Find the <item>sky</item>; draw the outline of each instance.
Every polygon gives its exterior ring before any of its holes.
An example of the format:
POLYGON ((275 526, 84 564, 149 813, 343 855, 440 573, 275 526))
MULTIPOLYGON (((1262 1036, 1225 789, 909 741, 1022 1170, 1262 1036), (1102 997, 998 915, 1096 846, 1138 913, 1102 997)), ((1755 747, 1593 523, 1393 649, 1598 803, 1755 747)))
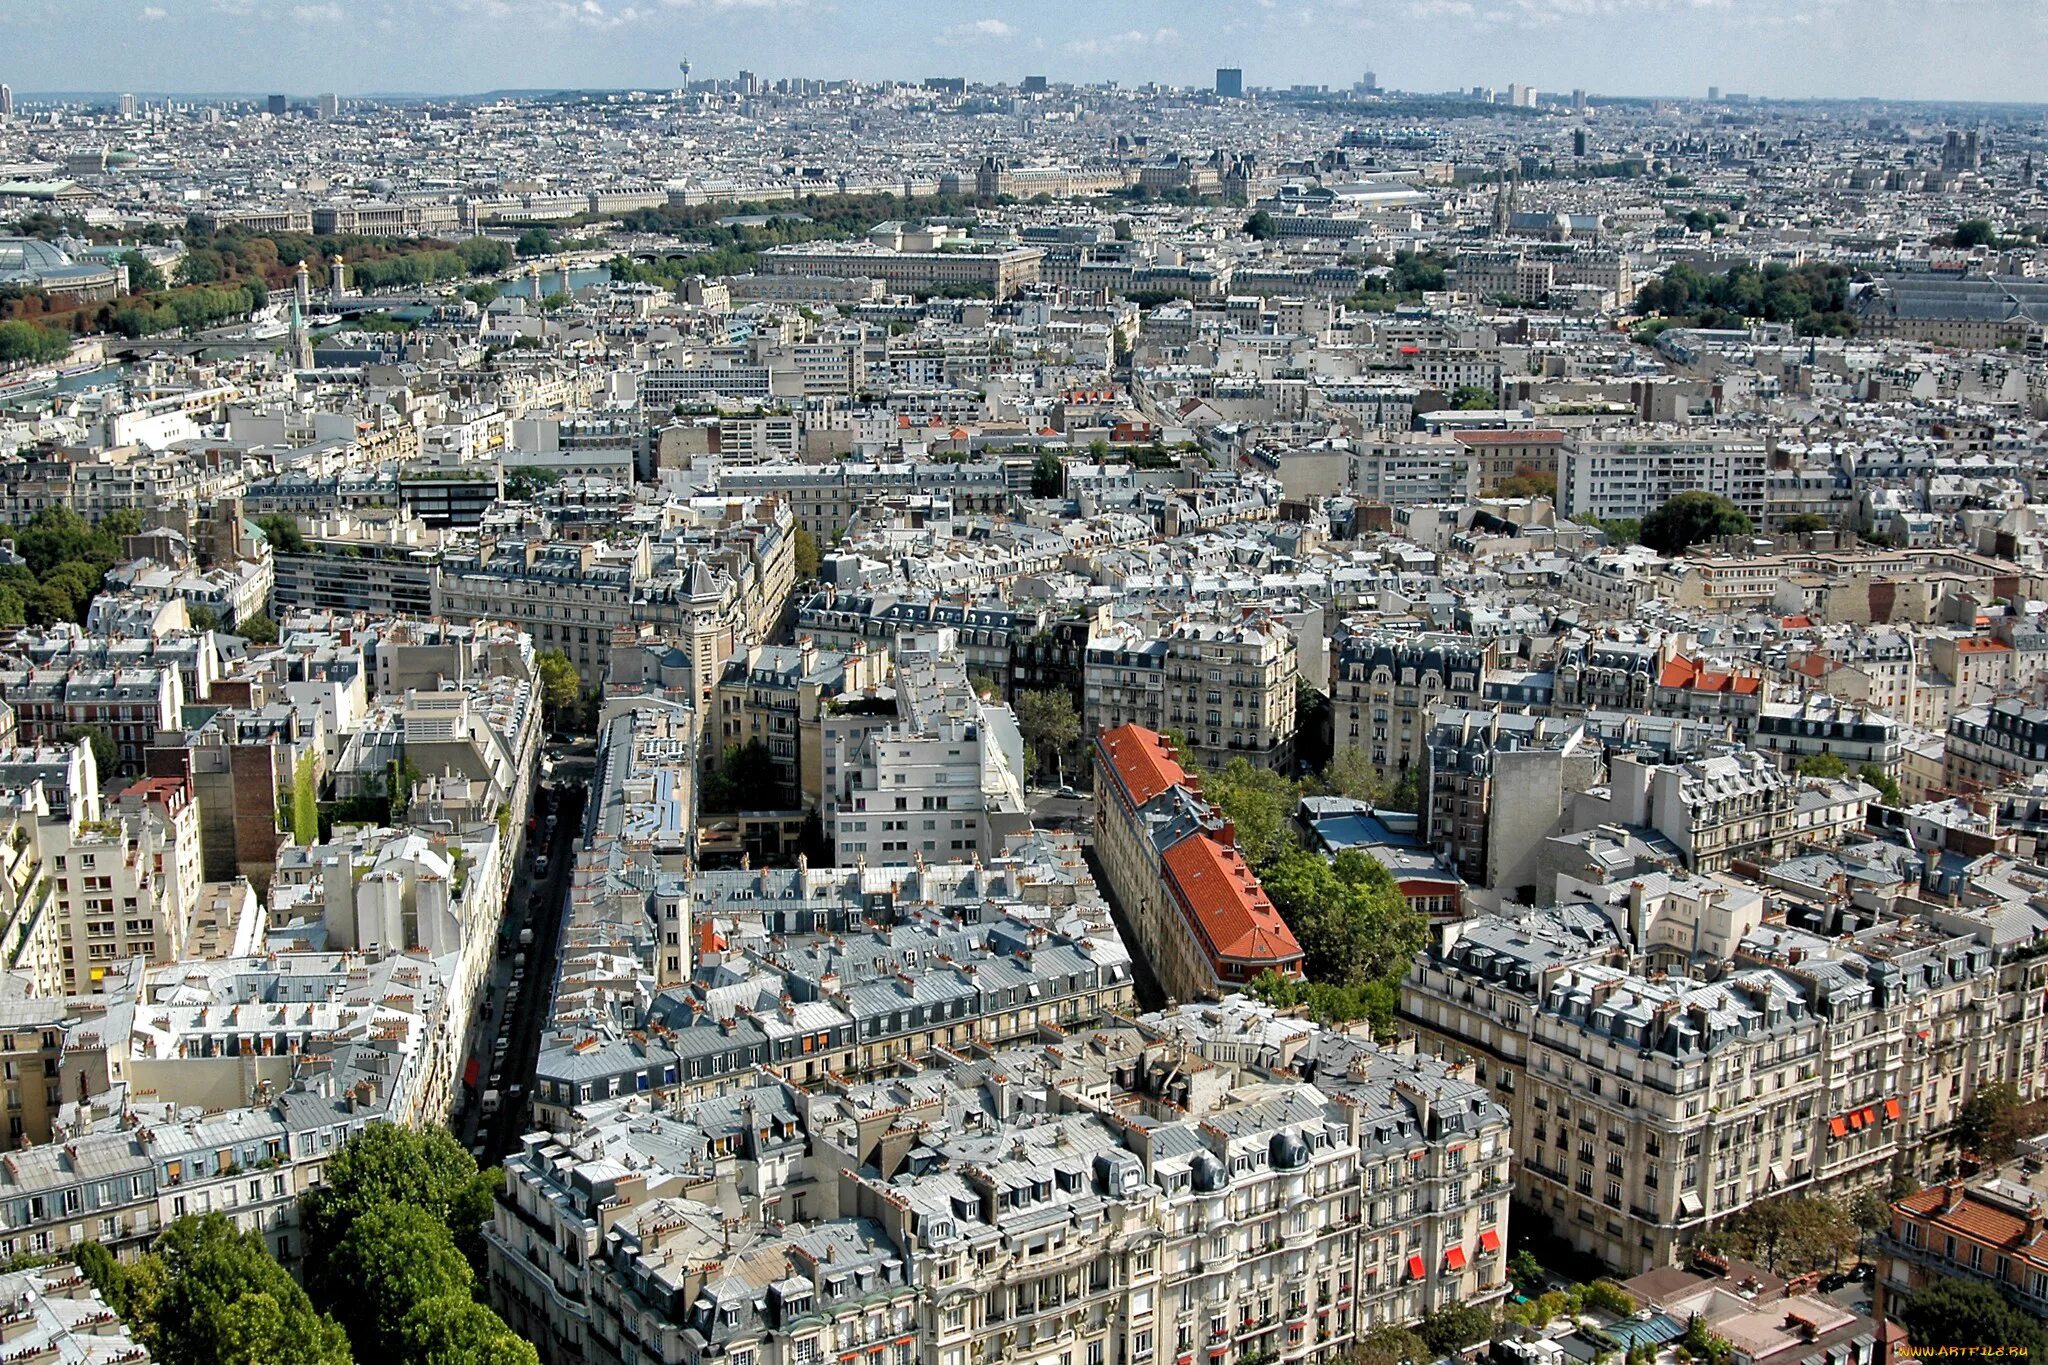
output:
POLYGON ((669 88, 685 55, 698 80, 749 69, 764 77, 913 79, 942 74, 996 81, 1043 73, 1054 81, 1207 84, 1219 64, 1243 67, 1247 85, 1354 84, 1370 68, 1386 88, 1427 91, 1522 82, 1547 90, 1699 96, 1710 86, 1768 96, 2013 101, 2048 100, 2038 73, 2048 66, 2048 0, 1027 0, 0 0, 0 82, 28 91, 462 93, 511 88, 669 88))

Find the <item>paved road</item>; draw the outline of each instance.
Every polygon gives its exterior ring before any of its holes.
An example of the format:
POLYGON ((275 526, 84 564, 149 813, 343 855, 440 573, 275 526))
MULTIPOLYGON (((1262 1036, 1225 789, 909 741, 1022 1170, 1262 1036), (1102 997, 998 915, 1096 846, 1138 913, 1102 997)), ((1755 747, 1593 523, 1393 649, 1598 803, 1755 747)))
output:
POLYGON ((498 952, 489 983, 489 1005, 472 1031, 471 1054, 479 1059, 481 1075, 457 1119, 456 1134, 468 1146, 482 1145, 482 1161, 494 1162, 516 1147, 526 1127, 525 1113, 556 964, 561 916, 568 894, 570 865, 579 837, 585 791, 558 766, 554 781, 543 789, 553 793, 556 824, 551 836, 546 832, 546 798, 536 801, 541 827, 529 840, 529 852, 514 876, 498 952), (480 1095, 492 1085, 494 1071, 501 1100, 497 1114, 487 1119, 481 1114, 480 1095), (507 1046, 503 1059, 493 1062, 499 1027, 509 1019, 507 1046), (515 957, 525 955, 524 976, 516 994, 512 988, 515 957), (535 879, 536 852, 545 853, 549 862, 548 876, 535 879), (522 928, 533 929, 533 943, 522 950, 517 939, 522 928))
POLYGON ((1032 789, 1025 792, 1026 804, 1032 816, 1034 825, 1040 828, 1073 830, 1084 835, 1092 834, 1094 811, 1093 794, 1081 793, 1074 797, 1061 797, 1051 790, 1032 789))

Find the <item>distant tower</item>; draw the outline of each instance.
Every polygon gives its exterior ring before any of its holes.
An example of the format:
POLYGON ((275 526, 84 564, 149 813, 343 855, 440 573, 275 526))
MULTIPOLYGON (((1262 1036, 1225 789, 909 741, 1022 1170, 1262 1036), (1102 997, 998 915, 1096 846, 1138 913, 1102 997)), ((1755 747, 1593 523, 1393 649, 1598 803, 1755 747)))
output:
POLYGON ((332 258, 330 274, 330 296, 337 301, 346 296, 346 265, 343 255, 337 254, 332 258))
POLYGON ((11 119, 14 112, 14 101, 12 88, 5 84, 0 84, 0 120, 11 119))
POLYGON ((294 308, 301 313, 310 312, 311 296, 310 273, 307 262, 302 258, 295 270, 294 308))
POLYGON ((1215 94, 1223 98, 1241 98, 1243 94, 1243 73, 1241 68, 1217 68, 1215 74, 1215 94))
MULTIPOLYGON (((300 370, 308 370, 314 367, 312 343, 298 300, 295 296, 291 307, 290 320, 290 340, 294 366, 300 370)), ((300 279, 304 281, 303 266, 300 279)))
POLYGON ((1578 158, 1586 157, 1588 143, 1586 130, 1582 128, 1574 131, 1573 140, 1574 156, 1578 158))
POLYGON ((567 257, 558 261, 557 272, 557 292, 565 296, 572 295, 571 268, 567 257))
POLYGON ((543 300, 541 272, 538 263, 529 265, 529 283, 531 299, 537 304, 543 300))
POLYGON ((680 70, 682 77, 682 92, 688 94, 690 85, 691 63, 687 56, 680 62, 680 70))

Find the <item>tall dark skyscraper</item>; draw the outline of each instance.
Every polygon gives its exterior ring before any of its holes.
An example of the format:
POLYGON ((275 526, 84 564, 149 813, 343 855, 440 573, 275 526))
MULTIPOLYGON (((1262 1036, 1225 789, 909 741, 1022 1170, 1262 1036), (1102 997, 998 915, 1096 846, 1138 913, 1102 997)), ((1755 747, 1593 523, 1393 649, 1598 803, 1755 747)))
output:
POLYGON ((1243 94, 1243 74, 1240 68, 1217 68, 1215 78, 1215 92, 1218 96, 1226 98, 1241 98, 1243 94))

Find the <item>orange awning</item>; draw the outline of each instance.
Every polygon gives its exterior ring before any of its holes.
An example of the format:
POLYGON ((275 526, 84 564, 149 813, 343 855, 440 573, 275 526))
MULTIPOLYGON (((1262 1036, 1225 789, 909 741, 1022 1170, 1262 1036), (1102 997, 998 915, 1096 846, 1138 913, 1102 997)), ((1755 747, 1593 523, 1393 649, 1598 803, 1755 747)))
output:
POLYGON ((1409 1276, 1414 1279, 1419 1279, 1424 1277, 1426 1273, 1426 1265, 1421 1255, 1411 1255, 1408 1259, 1408 1268, 1409 1276))
POLYGON ((1861 1111, 1865 1125, 1874 1125, 1877 1121, 1877 1109, 1873 1106, 1867 1106, 1861 1111))
POLYGON ((1839 1138, 1847 1137, 1847 1125, 1844 1119, 1840 1116, 1829 1119, 1830 1129, 1834 1137, 1839 1138))
POLYGON ((1884 1111, 1887 1118, 1895 1122, 1902 1118, 1902 1109, 1899 1099, 1891 1098, 1884 1101, 1884 1111))
POLYGON ((1446 1262, 1447 1268, 1453 1271, 1460 1271, 1464 1269, 1467 1262, 1466 1254, 1463 1248, 1458 1246, 1452 1246, 1446 1254, 1446 1262))
POLYGON ((1501 1247, 1500 1239, 1496 1231, 1492 1229, 1485 1229, 1480 1235, 1479 1244, 1482 1251, 1489 1252, 1498 1252, 1501 1247))

